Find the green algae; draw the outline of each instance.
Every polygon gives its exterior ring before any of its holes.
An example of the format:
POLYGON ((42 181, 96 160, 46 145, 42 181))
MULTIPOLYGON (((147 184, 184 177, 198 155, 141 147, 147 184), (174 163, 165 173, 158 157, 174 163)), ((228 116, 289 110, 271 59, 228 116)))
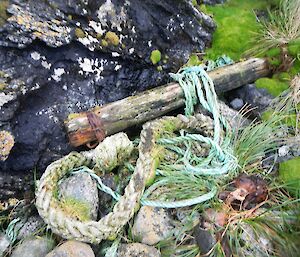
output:
POLYGON ((279 176, 286 185, 287 183, 287 188, 291 194, 299 196, 300 192, 300 157, 298 157, 293 159, 280 163, 279 168, 279 176))
POLYGON ((160 62, 161 58, 161 53, 160 51, 156 49, 157 50, 154 50, 151 52, 150 59, 153 65, 158 64, 156 63, 160 62))
POLYGON ((206 51, 206 55, 207 59, 215 59, 219 56, 223 55, 224 53, 236 61, 242 58, 243 54, 252 47, 254 43, 252 40, 254 33, 260 31, 260 25, 257 20, 255 13, 256 10, 265 10, 278 1, 264 0, 249 1, 241 0, 229 0, 227 3, 213 6, 198 7, 203 11, 207 10, 208 14, 210 14, 216 22, 217 28, 213 36, 213 40, 212 47, 206 51))

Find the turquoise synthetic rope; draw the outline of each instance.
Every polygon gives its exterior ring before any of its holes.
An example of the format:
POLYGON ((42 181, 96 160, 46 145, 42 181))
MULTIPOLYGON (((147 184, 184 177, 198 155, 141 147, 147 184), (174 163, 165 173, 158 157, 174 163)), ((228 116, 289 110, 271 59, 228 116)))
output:
MULTIPOLYGON (((214 122, 214 132, 213 139, 197 134, 188 134, 173 138, 158 139, 158 142, 179 155, 183 156, 181 159, 182 163, 178 164, 164 165, 164 169, 172 170, 183 171, 203 176, 218 176, 226 174, 230 171, 235 171, 238 166, 237 160, 233 154, 233 148, 230 139, 230 127, 225 118, 220 115, 217 96, 215 92, 213 82, 206 72, 204 67, 198 66, 193 67, 186 67, 182 69, 176 74, 171 74, 172 78, 179 82, 184 92, 186 102, 185 115, 188 116, 192 115, 194 111, 194 105, 197 104, 197 98, 202 107, 212 114, 214 122), (201 159, 197 156, 192 156, 189 145, 185 151, 175 145, 184 143, 187 146, 186 142, 193 142, 198 141, 210 146, 210 151, 207 157, 201 159), (224 128, 225 133, 225 137, 223 140, 221 134, 224 128), (198 162, 198 165, 192 165, 191 162, 198 162)), ((213 184, 209 192, 197 197, 190 199, 167 202, 168 201, 150 200, 146 198, 156 189, 161 186, 167 186, 167 179, 160 179, 149 188, 145 192, 142 198, 142 202, 155 207, 172 208, 184 207, 200 203, 208 200, 214 197, 217 192, 216 184, 213 184)), ((228 60, 224 57, 217 65, 223 65, 228 60)), ((212 67, 205 67, 209 70, 212 67)), ((164 173, 160 171, 160 176, 164 173)))

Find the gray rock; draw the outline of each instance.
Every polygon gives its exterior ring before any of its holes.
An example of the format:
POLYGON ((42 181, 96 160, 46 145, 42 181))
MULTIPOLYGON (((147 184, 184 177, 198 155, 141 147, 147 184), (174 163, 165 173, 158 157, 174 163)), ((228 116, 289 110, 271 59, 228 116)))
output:
POLYGON ((5 233, 1 233, 0 236, 0 257, 6 256, 5 255, 5 254, 8 249, 10 245, 10 241, 7 237, 5 233))
POLYGON ((244 101, 243 100, 239 98, 236 98, 230 102, 230 106, 234 109, 236 110, 240 110, 244 105, 244 101))
POLYGON ((19 182, 17 186, 12 182, 19 177, 25 188, 24 175, 35 167, 42 173, 48 164, 73 150, 69 144, 62 123, 70 113, 85 111, 95 106, 118 100, 137 92, 166 83, 169 79, 168 73, 179 69, 195 49, 203 53, 206 46, 210 45, 215 25, 211 17, 194 8, 189 1, 159 0, 129 0, 125 1, 111 0, 87 1, 77 0, 71 1, 51 0, 47 1, 25 0, 12 0, 8 9, 11 16, 0 30, 0 70, 7 74, 5 78, 5 87, 0 98, 5 100, 0 109, 0 130, 8 130, 14 137, 16 142, 7 160, 0 162, 0 168, 3 182, 0 178, 0 189, 7 186, 12 190, 19 191, 19 182), (157 48, 161 53, 163 58, 158 64, 164 71, 158 71, 157 65, 153 65, 150 59, 151 52, 157 48), (13 181, 9 180, 7 175, 15 174, 13 181))
POLYGON ((134 243, 130 244, 121 244, 121 246, 119 247, 117 256, 120 257, 160 257, 161 255, 160 251, 155 248, 154 247, 138 243, 134 243))
POLYGON ((19 243, 13 251, 11 257, 44 257, 48 253, 54 248, 55 244, 54 240, 49 238, 44 237, 40 237, 38 238, 28 238, 23 241, 21 241, 20 245, 19 243))
POLYGON ((29 237, 35 236, 39 234, 39 232, 42 232, 43 228, 47 227, 43 220, 40 216, 32 216, 28 218, 28 219, 19 231, 17 238, 19 240, 29 237))
POLYGON ((233 90, 231 94, 238 98, 243 100, 245 104, 246 103, 251 105, 251 107, 256 108, 251 112, 254 114, 259 117, 263 111, 269 106, 272 101, 274 97, 269 94, 265 89, 261 89, 256 87, 255 84, 248 84, 238 89, 234 90, 233 90))
POLYGON ((199 248, 203 254, 207 253, 213 248, 216 243, 215 235, 209 230, 207 229, 202 228, 200 225, 197 225, 194 230, 194 236, 198 246, 199 246, 199 248))
POLYGON ((90 208, 90 218, 96 220, 97 216, 99 205, 98 191, 96 182, 86 173, 80 173, 71 176, 65 179, 59 186, 59 190, 61 197, 66 199, 70 198, 75 199, 80 202, 87 203, 90 208))
POLYGON ((155 208, 148 206, 143 206, 139 211, 135 219, 134 224, 132 229, 132 233, 133 237, 140 241, 141 243, 149 245, 153 245, 170 236, 173 234, 173 230, 172 221, 166 210, 162 208, 155 208))
POLYGON ((92 249, 88 244, 76 241, 67 241, 46 255, 46 257, 95 257, 94 253, 92 249))

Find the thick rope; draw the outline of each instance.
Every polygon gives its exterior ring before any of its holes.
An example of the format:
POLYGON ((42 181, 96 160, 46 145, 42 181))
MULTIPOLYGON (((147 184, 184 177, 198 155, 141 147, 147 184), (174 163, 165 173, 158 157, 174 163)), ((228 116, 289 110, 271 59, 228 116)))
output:
MULTIPOLYGON (((166 117, 144 124, 143 129, 141 133, 139 147, 139 155, 134 172, 122 196, 115 195, 115 199, 119 200, 114 206, 113 211, 98 221, 81 221, 65 213, 61 207, 59 201, 55 196, 58 189, 57 185, 59 180, 72 171, 85 166, 84 170, 90 173, 94 179, 96 178, 102 189, 106 190, 102 182, 96 176, 89 167, 102 165, 105 169, 112 169, 123 161, 128 158, 134 146, 123 132, 107 138, 97 146, 95 150, 79 153, 73 152, 49 165, 38 183, 36 194, 36 206, 40 215, 49 226, 54 233, 58 234, 67 239, 73 239, 93 243, 98 243, 105 239, 113 238, 120 230, 132 217, 137 206, 139 205, 146 183, 153 180, 158 163, 156 162, 159 157, 156 142, 164 133, 168 124, 172 124, 172 132, 182 129, 188 129, 192 128, 199 133, 210 134, 213 126, 212 120, 208 117, 203 115, 197 115, 197 117, 187 117, 180 115, 177 117, 166 117)), ((110 194, 114 194, 111 190, 110 194)))

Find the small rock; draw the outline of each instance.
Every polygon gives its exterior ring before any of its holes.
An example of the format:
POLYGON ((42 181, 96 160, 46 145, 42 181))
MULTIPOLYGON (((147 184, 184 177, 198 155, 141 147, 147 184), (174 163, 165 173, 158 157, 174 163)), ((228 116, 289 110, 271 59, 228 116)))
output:
POLYGON ((131 244, 121 244, 121 245, 118 250, 118 257, 160 257, 161 255, 160 251, 155 248, 154 247, 138 243, 133 243, 131 244))
POLYGON ((93 252, 91 247, 88 244, 76 241, 67 241, 46 255, 46 257, 95 257, 94 252, 93 252))
POLYGON ((173 227, 171 224, 171 220, 166 210, 162 208, 155 208, 148 206, 142 206, 137 215, 133 226, 132 231, 133 236, 140 240, 140 242, 149 245, 153 245, 168 237, 172 235, 173 231, 173 227))
POLYGON ((54 240, 46 237, 41 237, 39 238, 30 238, 26 239, 16 246, 16 247, 13 251, 11 257, 44 257, 48 253, 54 248, 55 244, 54 240))
POLYGON ((36 236, 41 229, 45 226, 45 224, 43 220, 40 216, 31 216, 25 223, 19 231, 17 238, 18 240, 26 238, 30 236, 36 236))
POLYGON ((1 233, 0 236, 0 257, 1 257, 5 256, 5 252, 8 250, 10 243, 10 241, 5 234, 6 233, 1 233))
POLYGON ((199 248, 203 254, 207 253, 213 248, 216 243, 215 235, 208 229, 205 229, 203 228, 199 225, 197 225, 194 231, 194 236, 198 246, 199 246, 199 248))
POLYGON ((261 89, 256 87, 255 84, 249 84, 235 90, 233 94, 238 98, 251 105, 251 107, 256 107, 254 108, 256 109, 252 110, 252 113, 258 116, 260 116, 262 112, 266 110, 266 109, 270 104, 272 102, 273 98, 265 89, 261 89))
POLYGON ((69 198, 77 200, 81 202, 87 203, 90 207, 90 213, 91 219, 96 220, 97 218, 97 214, 99 206, 98 202, 99 202, 97 185, 95 181, 86 173, 80 173, 72 176, 66 179, 61 183, 59 187, 60 193, 62 198, 68 199, 69 198))
POLYGON ((243 100, 239 98, 237 98, 233 99, 230 103, 230 105, 233 109, 237 110, 239 110, 244 106, 244 102, 243 100))

